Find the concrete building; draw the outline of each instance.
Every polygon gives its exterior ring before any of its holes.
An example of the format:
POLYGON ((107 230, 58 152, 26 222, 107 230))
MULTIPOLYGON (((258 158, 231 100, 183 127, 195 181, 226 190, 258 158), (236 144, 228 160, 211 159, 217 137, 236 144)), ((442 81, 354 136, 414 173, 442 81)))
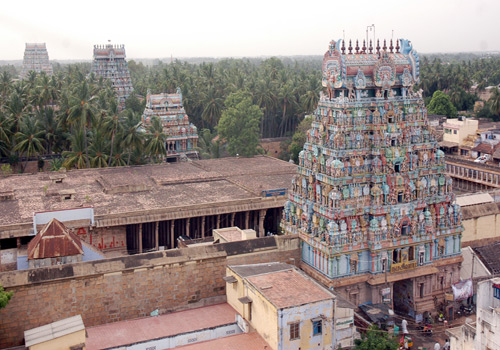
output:
POLYGON ((419 56, 408 40, 398 40, 395 46, 370 49, 356 47, 355 52, 343 41, 332 41, 323 59, 323 82, 328 94, 322 93, 303 149, 299 155, 299 167, 285 206, 282 226, 287 234, 299 234, 302 241, 302 258, 304 269, 312 276, 345 297, 353 304, 380 303, 385 299, 399 312, 417 318, 427 311, 435 310, 437 301, 444 301, 445 293, 459 278, 459 268, 462 261, 460 246, 462 228, 460 208, 455 202, 451 178, 445 174, 445 158, 428 124, 426 108, 421 95, 413 93, 412 86, 419 82, 419 56))
POLYGON ((476 317, 476 327, 475 350, 479 350, 498 349, 500 346, 500 278, 495 278, 484 281, 478 283, 476 317))
POLYGON ((176 94, 153 94, 148 90, 146 98, 146 104, 144 112, 142 116, 142 122, 146 129, 151 123, 151 119, 155 117, 159 118, 163 127, 163 131, 167 136, 166 144, 167 156, 167 161, 176 161, 183 157, 194 158, 198 158, 198 152, 196 151, 198 136, 196 126, 189 122, 189 118, 184 109, 181 90, 178 88, 176 94))
POLYGON ((49 75, 53 75, 53 70, 52 66, 49 61, 48 51, 45 43, 26 43, 21 74, 21 79, 25 79, 29 71, 33 71, 37 73, 44 72, 49 75))
POLYGON ((84 324, 80 315, 79 315, 57 321, 43 326, 28 330, 24 332, 25 346, 30 350, 85 350, 86 334, 84 324))
POLYGON ((447 119, 443 125, 444 131, 443 137, 443 141, 453 143, 454 145, 459 147, 463 142, 470 134, 475 136, 478 130, 479 124, 478 120, 462 117, 458 118, 447 119))
POLYGON ((184 349, 225 349, 258 350, 264 349, 270 345, 256 332, 244 332, 237 321, 237 312, 226 303, 219 304, 151 317, 119 322, 93 327, 87 329, 88 336, 86 344, 86 350, 112 349, 143 350, 152 349, 172 349, 180 347, 184 349), (110 334, 119 335, 110 338, 110 334))
POLYGON ((329 291, 290 265, 279 263, 267 263, 250 265, 228 266, 225 280, 227 284, 226 289, 227 301, 241 316, 244 329, 255 329, 269 344, 272 349, 335 349, 338 345, 347 346, 353 345, 353 310, 340 312, 342 319, 338 325, 340 329, 345 329, 343 321, 352 332, 341 332, 344 338, 336 339, 336 316, 335 296, 329 291))
POLYGON ((229 158, 119 168, 75 170, 64 173, 39 173, 31 175, 15 175, 4 177, 0 183, 0 249, 11 249, 27 243, 42 226, 54 217, 73 230, 81 240, 104 252, 113 253, 136 253, 177 247, 177 237, 203 238, 211 236, 213 229, 235 226, 245 229, 254 229, 261 238, 268 232, 277 233, 286 192, 296 171, 296 165, 270 157, 260 156, 253 158, 229 158))

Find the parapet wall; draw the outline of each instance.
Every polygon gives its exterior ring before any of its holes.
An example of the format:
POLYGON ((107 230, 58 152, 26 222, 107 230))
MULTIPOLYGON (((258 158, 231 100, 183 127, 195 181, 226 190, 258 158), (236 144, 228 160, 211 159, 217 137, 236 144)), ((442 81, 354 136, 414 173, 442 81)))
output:
POLYGON ((299 240, 297 236, 274 236, 245 241, 227 243, 208 246, 169 250, 90 262, 86 262, 21 271, 0 272, 0 283, 9 291, 13 291, 14 295, 6 308, 0 310, 0 348, 22 345, 25 330, 33 328, 65 318, 81 314, 86 327, 135 318, 148 316, 151 311, 158 309, 160 314, 183 309, 207 305, 225 301, 225 283, 223 279, 226 265, 246 264, 276 261, 290 263, 299 263, 300 259, 299 240))

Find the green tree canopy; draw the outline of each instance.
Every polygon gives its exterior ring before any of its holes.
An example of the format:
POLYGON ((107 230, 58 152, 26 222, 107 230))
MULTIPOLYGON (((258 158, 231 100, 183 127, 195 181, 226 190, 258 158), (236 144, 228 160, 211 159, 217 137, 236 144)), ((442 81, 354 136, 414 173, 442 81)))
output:
POLYGON ((443 92, 438 90, 433 93, 432 99, 427 107, 430 114, 434 114, 441 115, 445 115, 449 117, 457 116, 457 111, 451 100, 449 96, 443 92))
POLYGON ((12 291, 8 292, 4 291, 4 289, 2 285, 0 283, 0 309, 6 307, 6 306, 13 295, 13 293, 12 291))
POLYGON ((218 125, 217 130, 219 134, 227 143, 227 150, 233 156, 237 154, 247 157, 251 157, 258 153, 257 148, 259 144, 259 121, 264 116, 259 106, 253 104, 249 92, 239 91, 235 93, 232 93, 226 98, 225 103, 226 108, 223 112, 218 125))
POLYGON ((355 350, 398 350, 399 346, 398 342, 394 339, 389 337, 387 332, 379 329, 375 326, 371 326, 369 330, 364 334, 360 340, 356 340, 355 350))

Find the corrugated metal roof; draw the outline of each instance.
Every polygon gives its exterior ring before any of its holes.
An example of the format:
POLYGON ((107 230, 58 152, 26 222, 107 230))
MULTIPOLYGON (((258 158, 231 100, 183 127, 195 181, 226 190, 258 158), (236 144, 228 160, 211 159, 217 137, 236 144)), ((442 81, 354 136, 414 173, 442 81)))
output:
POLYGON ((82 244, 79 238, 73 233, 67 229, 65 225, 53 217, 28 245, 28 260, 35 259, 41 259, 74 255, 83 254, 82 244))
POLYGON ((487 203, 491 203, 495 201, 489 193, 480 193, 478 194, 466 195, 462 196, 458 196, 456 200, 457 204, 461 206, 461 207, 473 205, 487 203))
POLYGON ((44 342, 52 340, 85 329, 85 327, 81 315, 77 315, 72 317, 61 320, 39 327, 30 330, 24 331, 25 345, 28 347, 44 342))

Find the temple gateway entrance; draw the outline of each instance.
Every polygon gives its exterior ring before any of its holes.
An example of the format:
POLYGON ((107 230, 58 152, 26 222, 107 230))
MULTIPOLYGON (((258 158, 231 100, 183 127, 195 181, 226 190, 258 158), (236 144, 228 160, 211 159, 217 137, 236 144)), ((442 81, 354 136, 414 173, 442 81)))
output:
POLYGON ((394 282, 393 289, 393 293, 394 309, 396 313, 403 315, 408 315, 413 318, 415 317, 414 303, 413 290, 413 280, 411 279, 399 280, 401 281, 394 282))

